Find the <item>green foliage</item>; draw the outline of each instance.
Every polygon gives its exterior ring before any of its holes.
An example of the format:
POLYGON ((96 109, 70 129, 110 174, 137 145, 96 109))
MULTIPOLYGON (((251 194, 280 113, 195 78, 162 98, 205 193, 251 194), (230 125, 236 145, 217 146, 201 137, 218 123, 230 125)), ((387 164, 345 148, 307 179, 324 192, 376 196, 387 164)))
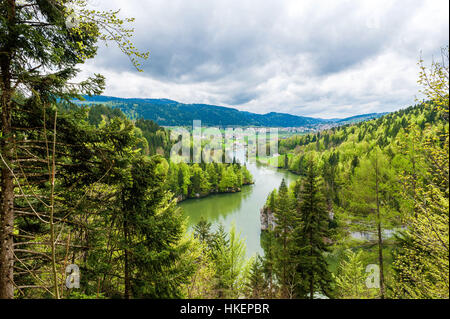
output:
POLYGON ((0 1, 0 63, 2 76, 0 86, 1 131, 0 136, 1 173, 0 264, 0 298, 14 298, 14 289, 20 297, 33 297, 44 291, 45 296, 60 298, 64 292, 59 283, 64 274, 60 269, 68 260, 70 251, 72 261, 86 260, 87 234, 92 217, 84 211, 93 212, 93 202, 87 202, 88 194, 102 182, 109 187, 121 179, 128 158, 133 156, 136 143, 133 124, 123 118, 117 118, 96 128, 87 124, 84 112, 75 111, 57 104, 87 95, 101 94, 105 84, 104 77, 98 74, 77 84, 73 80, 79 72, 78 66, 97 54, 97 40, 114 41, 138 68, 140 58, 146 59, 147 54, 138 52, 130 41, 134 31, 126 25, 134 19, 120 19, 117 11, 96 11, 87 9, 87 2, 83 0, 27 0, 20 3, 16 1, 0 1), (26 270, 15 278, 14 267, 16 261, 26 270), (20 242, 15 249, 13 236, 18 237, 20 242), (31 292, 29 286, 37 289, 31 292))
POLYGON ((448 104, 448 48, 443 48, 442 60, 433 63, 429 70, 420 60, 421 73, 419 81, 428 100, 418 105, 386 115, 378 119, 349 126, 344 126, 315 134, 296 136, 280 141, 280 151, 290 154, 289 169, 303 176, 307 175, 307 157, 314 157, 324 179, 326 200, 329 210, 333 212, 339 228, 334 232, 336 248, 362 244, 350 237, 351 231, 376 234, 368 240, 375 238, 378 243, 378 263, 381 267, 382 283, 386 282, 387 288, 380 295, 403 298, 448 298, 448 104), (386 249, 387 244, 395 246, 394 264, 387 263, 386 249), (398 231, 403 228, 402 234, 391 239, 384 230, 398 231), (393 269, 395 278, 390 281, 393 269))
POLYGON ((221 298, 236 298, 243 297, 248 288, 248 281, 249 273, 252 262, 247 260, 245 254, 246 249, 244 241, 240 237, 233 225, 229 233, 226 233, 221 225, 216 232, 211 232, 211 224, 205 221, 200 221, 194 228, 194 236, 203 244, 202 253, 206 259, 205 264, 199 267, 203 269, 200 273, 206 273, 206 268, 215 270, 210 272, 209 282, 204 282, 203 287, 208 293, 208 295, 196 295, 196 297, 221 298))
POLYGON ((98 96, 78 104, 89 104, 90 108, 73 105, 72 101, 85 95, 99 95, 104 88, 104 76, 98 75, 74 84, 80 65, 96 55, 98 39, 115 42, 139 71, 148 54, 139 52, 130 41, 133 31, 128 25, 134 19, 120 19, 117 11, 90 11, 85 0, 26 0, 24 5, 9 0, 0 2, 1 131, 0 136, 1 183, 0 200, 0 298, 182 298, 274 298, 312 298, 319 294, 344 298, 392 297, 401 298, 449 298, 449 208, 448 47, 444 49, 442 62, 434 62, 429 70, 419 61, 421 71, 419 81, 428 100, 418 105, 366 122, 338 127, 318 133, 292 137, 280 141, 281 156, 274 159, 277 167, 288 168, 302 177, 290 187, 283 181, 278 189, 270 194, 263 212, 274 218, 261 240, 266 255, 248 261, 245 256, 245 244, 233 226, 228 234, 221 226, 214 232, 210 223, 202 221, 196 226, 192 237, 186 236, 185 221, 176 201, 221 192, 236 192, 253 180, 247 168, 238 164, 177 164, 166 161, 171 147, 169 132, 148 119, 159 120, 163 117, 165 125, 190 124, 193 117, 207 124, 231 125, 296 126, 317 124, 317 120, 274 113, 260 115, 207 105, 182 105, 174 101, 106 99, 98 96), (331 242, 340 249, 356 244, 348 238, 352 230, 376 233, 377 242, 364 243, 369 253, 346 251, 334 276, 336 290, 332 292, 332 278, 327 258, 331 242), (381 292, 369 291, 364 286, 364 264, 377 260, 381 268, 381 292), (82 274, 80 291, 64 290, 65 266, 70 263, 79 264, 82 274), (393 281, 387 276, 387 243, 394 246, 393 281), (403 233, 387 242, 383 230, 401 228, 403 233))
POLYGON ((196 164, 189 165, 185 163, 170 163, 169 174, 167 188, 182 200, 188 198, 197 198, 206 196, 212 193, 239 192, 242 186, 252 184, 253 182, 253 177, 246 167, 238 164, 222 164, 220 163, 196 164))
POLYGON ((325 253, 329 251, 328 244, 330 237, 330 229, 331 225, 324 196, 323 184, 318 174, 318 169, 310 158, 306 178, 300 179, 289 188, 283 180, 278 190, 270 194, 262 213, 266 215, 268 219, 273 219, 274 228, 269 221, 268 229, 262 235, 262 244, 265 254, 262 262, 265 279, 265 295, 270 297, 279 296, 283 298, 315 298, 318 293, 327 296, 332 296, 331 277, 325 257, 325 253))
POLYGON ((290 252, 292 227, 295 225, 294 204, 293 198, 287 187, 285 180, 283 179, 278 190, 275 206, 274 215, 276 224, 273 230, 277 239, 279 250, 276 259, 276 266, 277 274, 280 283, 282 296, 287 298, 289 295, 288 289, 290 282, 293 269, 290 252))
POLYGON ((337 298, 346 299, 362 299, 375 298, 377 294, 376 290, 367 288, 366 282, 368 274, 366 274, 362 256, 363 252, 362 250, 355 252, 349 249, 347 249, 344 256, 339 265, 338 270, 336 275, 333 275, 336 287, 335 292, 337 298))
POLYGON ((120 209, 120 214, 117 221, 122 224, 124 236, 119 246, 124 251, 124 262, 128 262, 131 289, 133 297, 158 298, 173 298, 180 297, 179 285, 186 281, 189 275, 177 262, 186 248, 180 242, 184 232, 182 212, 177 208, 170 193, 164 190, 166 178, 166 170, 157 169, 166 161, 159 157, 154 157, 149 160, 139 159, 131 164, 131 177, 120 191, 119 201, 117 205, 120 209))
POLYGON ((261 299, 266 297, 266 292, 268 288, 267 283, 265 278, 263 260, 259 255, 251 262, 250 272, 249 270, 249 276, 246 289, 247 289, 247 297, 251 299, 261 299))
POLYGON ((125 114, 131 118, 141 118, 154 121, 163 126, 192 126, 192 120, 201 120, 203 126, 226 127, 234 127, 258 126, 265 127, 286 127, 313 126, 322 123, 322 120, 306 117, 277 113, 270 113, 265 115, 247 112, 243 112, 233 108, 201 104, 185 104, 166 99, 125 99, 113 97, 99 96, 85 96, 85 101, 80 101, 79 104, 88 105, 95 103, 106 104, 115 108, 121 109, 125 114))
POLYGON ((312 160, 310 160, 306 177, 299 188, 299 192, 296 197, 299 201, 297 208, 299 221, 293 232, 295 245, 292 254, 298 263, 296 270, 300 279, 296 289, 299 296, 308 295, 312 299, 316 293, 321 293, 326 296, 331 296, 331 275, 328 269, 328 264, 323 254, 329 250, 325 240, 330 238, 329 231, 329 217, 322 189, 322 181, 318 175, 317 168, 312 160))
POLYGON ((420 135, 413 129, 403 146, 403 150, 410 160, 410 165, 406 165, 400 176, 405 186, 401 191, 409 214, 405 216, 407 228, 400 237, 400 246, 395 256, 394 266, 395 274, 394 296, 398 298, 449 298, 449 147, 448 116, 449 98, 448 91, 449 59, 448 46, 442 51, 442 62, 434 62, 429 69, 424 66, 420 60, 421 70, 419 82, 423 87, 423 93, 432 101, 426 105, 429 110, 440 114, 446 125, 436 133, 429 127, 420 135))
MULTIPOLYGON (((171 148, 173 144, 170 139, 170 132, 161 127, 154 122, 149 120, 139 119, 134 122, 135 126, 135 134, 139 140, 137 147, 141 150, 143 155, 161 155, 167 158, 169 157, 171 148)), ((100 104, 92 104, 88 110, 88 122, 92 125, 101 127, 106 123, 117 117, 125 119, 126 115, 118 108, 112 108, 106 105, 100 104)), ((74 108, 73 106, 65 104, 63 108, 74 108)))

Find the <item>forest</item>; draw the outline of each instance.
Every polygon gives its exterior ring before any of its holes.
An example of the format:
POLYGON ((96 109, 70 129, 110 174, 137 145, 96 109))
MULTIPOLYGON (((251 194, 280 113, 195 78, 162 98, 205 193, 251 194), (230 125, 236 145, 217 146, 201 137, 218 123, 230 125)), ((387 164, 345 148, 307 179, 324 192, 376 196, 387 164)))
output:
POLYGON ((138 50, 133 43, 132 18, 120 18, 117 11, 89 10, 84 0, 77 1, 80 21, 74 25, 66 22, 72 12, 66 0, 1 0, 0 5, 0 98, 1 115, 0 138, 0 299, 52 298, 56 299, 173 298, 278 298, 287 299, 352 298, 449 299, 449 125, 448 46, 442 49, 442 61, 428 66, 419 60, 421 92, 426 98, 415 105, 373 120, 280 140, 278 166, 299 175, 294 183, 283 182, 268 197, 261 214, 267 221, 267 229, 260 235, 265 255, 247 258, 245 243, 234 226, 229 231, 204 219, 189 230, 186 216, 177 204, 181 201, 222 193, 239 192, 255 182, 245 164, 173 163, 169 158, 172 143, 169 131, 150 120, 129 117, 119 110, 102 104, 82 106, 72 100, 102 94, 106 78, 99 74, 77 83, 78 67, 96 56, 99 40, 114 43, 129 59, 138 72, 149 53, 138 50), (370 241, 361 241, 351 236, 355 232, 370 234, 370 241), (369 264, 377 266, 368 285, 366 268, 369 264), (67 277, 67 266, 74 266, 71 276, 67 277))
MULTIPOLYGON (((448 112, 438 106, 437 101, 423 103, 385 116, 379 119, 320 132, 314 135, 296 136, 280 141, 280 148, 284 151, 277 164, 300 175, 299 179, 289 187, 284 182, 268 198, 263 213, 264 219, 269 221, 265 237, 265 257, 262 261, 267 266, 260 271, 269 279, 275 274, 277 294, 286 297, 313 298, 315 293, 341 298, 444 298, 448 297, 448 176, 448 112), (380 288, 377 293, 365 286, 365 268, 366 264, 377 264, 380 268, 380 288), (350 235, 355 232, 366 234, 370 241, 355 239, 350 235), (276 257, 271 251, 279 251, 276 257)), ((266 290, 273 294, 273 284, 266 284, 266 290)))
POLYGON ((216 127, 237 127, 254 126, 277 127, 302 126, 312 126, 322 123, 326 123, 329 121, 313 118, 272 112, 267 114, 259 114, 240 111, 234 108, 213 105, 201 104, 185 104, 170 100, 164 99, 124 99, 112 97, 98 96, 84 96, 84 100, 76 103, 86 105, 96 105, 101 104, 120 109, 130 118, 143 118, 158 121, 159 125, 170 126, 192 126, 192 120, 201 120, 204 125, 216 127))

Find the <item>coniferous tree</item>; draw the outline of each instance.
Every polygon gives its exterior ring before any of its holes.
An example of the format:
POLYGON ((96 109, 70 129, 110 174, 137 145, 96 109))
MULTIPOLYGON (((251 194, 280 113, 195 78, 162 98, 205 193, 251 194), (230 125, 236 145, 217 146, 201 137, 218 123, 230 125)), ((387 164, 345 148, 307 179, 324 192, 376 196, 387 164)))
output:
POLYGON ((181 242, 184 230, 182 213, 176 206, 171 194, 164 190, 164 185, 167 177, 168 165, 166 161, 158 156, 150 159, 138 159, 133 161, 130 174, 130 179, 126 181, 120 193, 119 202, 120 212, 121 238, 119 246, 124 254, 116 257, 124 264, 124 297, 153 298, 171 298, 180 296, 179 286, 187 280, 189 274, 184 271, 177 262, 186 248, 181 242))
POLYGON ((277 261, 278 275, 281 287, 282 296, 286 298, 289 296, 289 288, 292 271, 292 265, 289 254, 291 241, 291 234, 294 223, 294 208, 292 199, 285 180, 283 179, 279 188, 275 208, 275 219, 276 225, 274 229, 274 232, 277 237, 280 249, 279 253, 277 255, 277 261))
POLYGON ((267 290, 266 297, 271 299, 276 297, 278 294, 278 289, 276 281, 276 275, 275 271, 276 265, 276 242, 275 237, 273 231, 270 230, 261 234, 261 245, 265 253, 262 263, 265 279, 267 283, 267 290))
POLYGON ((302 182, 300 190, 298 209, 297 212, 299 221, 296 225, 293 236, 295 243, 295 247, 292 254, 297 262, 297 271, 300 278, 296 281, 302 283, 297 288, 298 297, 307 296, 313 300, 315 293, 321 293, 327 296, 331 296, 331 275, 328 269, 328 265, 323 254, 329 250, 325 241, 329 236, 329 218, 325 200, 323 195, 322 184, 315 165, 313 161, 309 160, 307 175, 302 182))
POLYGON ((344 259, 340 263, 338 268, 337 275, 333 275, 336 287, 335 296, 341 299, 362 299, 373 298, 376 296, 374 292, 369 289, 366 284, 367 276, 363 262, 362 255, 362 250, 354 252, 350 249, 345 251, 344 259))
POLYGON ((260 256, 256 256, 256 257, 251 264, 247 286, 248 292, 248 298, 255 299, 260 299, 266 297, 266 282, 264 277, 264 273, 263 260, 260 256))
MULTIPOLYGON (((35 188, 37 184, 29 185, 24 175, 14 162, 16 158, 26 152, 18 146, 24 143, 32 148, 32 153, 44 147, 47 151, 44 158, 40 156, 36 158, 38 164, 49 163, 46 179, 40 171, 41 187, 47 183, 47 203, 50 219, 43 223, 44 217, 34 214, 41 223, 50 225, 48 231, 51 254, 53 297, 59 298, 56 267, 55 218, 56 201, 55 190, 57 166, 50 155, 61 154, 61 145, 83 145, 83 141, 73 139, 63 140, 57 138, 57 129, 53 129, 53 139, 47 140, 50 127, 61 127, 56 120, 55 104, 61 100, 69 101, 83 94, 100 94, 104 86, 104 79, 100 74, 77 84, 71 81, 78 72, 77 65, 95 56, 97 49, 96 43, 99 39, 116 42, 124 53, 130 56, 136 67, 140 67, 137 58, 146 58, 147 54, 140 54, 129 41, 132 31, 125 26, 131 19, 120 20, 115 11, 103 12, 86 9, 86 1, 45 0, 41 1, 31 0, 24 3, 18 3, 14 0, 0 1, 0 68, 1 74, 0 87, 1 127, 0 155, 2 154, 1 166, 0 221, 0 298, 14 298, 14 267, 15 261, 14 232, 17 222, 15 211, 17 200, 16 191, 20 183, 27 184, 27 188, 35 188), (70 5, 76 6, 78 25, 68 23, 68 18, 75 14, 70 5), (40 132, 40 139, 36 140, 29 138, 27 129, 40 132), (37 114, 45 126, 31 126, 37 114), (48 125, 49 113, 52 114, 54 125, 48 125), (16 126, 18 120, 23 121, 27 126, 16 126), (53 141, 53 151, 50 151, 50 141, 53 141)), ((38 253, 39 249, 27 249, 28 252, 38 253)), ((75 130, 72 137, 82 137, 75 130)), ((46 284, 40 285, 41 289, 47 289, 46 284)), ((32 195, 36 199, 43 194, 32 195)))
POLYGON ((215 289, 218 298, 238 298, 244 294, 249 269, 249 265, 246 260, 245 255, 246 248, 245 244, 236 231, 235 226, 233 225, 228 235, 221 226, 215 234, 215 242, 213 248, 213 259, 216 271, 216 278, 215 289))

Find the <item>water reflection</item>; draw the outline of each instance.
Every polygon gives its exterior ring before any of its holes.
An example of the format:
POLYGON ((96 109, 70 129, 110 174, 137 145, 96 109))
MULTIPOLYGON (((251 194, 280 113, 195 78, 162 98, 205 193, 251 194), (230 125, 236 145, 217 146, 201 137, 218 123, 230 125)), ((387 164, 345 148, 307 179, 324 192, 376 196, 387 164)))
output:
POLYGON ((237 230, 241 232, 241 236, 246 239, 247 249, 247 255, 251 256, 257 253, 263 254, 260 242, 260 210, 264 205, 267 197, 274 188, 278 188, 283 178, 289 183, 295 180, 297 176, 285 170, 279 170, 275 168, 256 163, 247 163, 247 167, 253 176, 255 183, 256 184, 242 187, 242 192, 237 193, 212 195, 202 199, 193 199, 185 201, 179 204, 189 218, 189 226, 191 227, 200 221, 202 216, 216 226, 220 223, 224 225, 226 230, 229 230, 232 224, 235 223, 237 230))

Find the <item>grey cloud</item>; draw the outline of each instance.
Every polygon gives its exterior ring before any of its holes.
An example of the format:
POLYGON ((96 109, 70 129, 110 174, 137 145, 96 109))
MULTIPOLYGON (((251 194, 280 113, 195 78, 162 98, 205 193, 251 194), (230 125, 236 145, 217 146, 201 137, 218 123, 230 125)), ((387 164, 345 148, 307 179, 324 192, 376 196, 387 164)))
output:
MULTIPOLYGON (((414 75, 417 59, 421 50, 424 57, 433 55, 439 47, 448 43, 448 4, 447 0, 369 1, 307 1, 287 0, 283 1, 219 0, 212 1, 190 0, 115 1, 98 0, 99 6, 113 8, 122 7, 122 14, 136 18, 136 45, 141 49, 150 51, 150 59, 145 63, 143 77, 129 82, 142 87, 134 91, 148 98, 154 91, 164 95, 155 97, 174 98, 174 94, 184 102, 213 103, 261 113, 273 111, 291 112, 299 115, 331 114, 345 112, 356 114, 368 111, 374 105, 383 111, 411 100, 416 92, 415 79, 407 78, 414 75), (399 62, 406 70, 403 75, 394 72, 392 66, 399 62), (382 94, 384 84, 390 91, 382 94), (434 29, 427 26, 433 21, 434 29), (145 89, 150 82, 154 87, 145 89), (380 63, 378 68, 370 63, 380 63), (188 100, 197 97, 203 100, 188 100)), ((111 73, 107 93, 111 95, 126 95, 128 83, 116 83, 124 72, 135 78, 128 59, 117 50, 101 47, 97 58, 88 64, 86 70, 102 69, 111 73)))

